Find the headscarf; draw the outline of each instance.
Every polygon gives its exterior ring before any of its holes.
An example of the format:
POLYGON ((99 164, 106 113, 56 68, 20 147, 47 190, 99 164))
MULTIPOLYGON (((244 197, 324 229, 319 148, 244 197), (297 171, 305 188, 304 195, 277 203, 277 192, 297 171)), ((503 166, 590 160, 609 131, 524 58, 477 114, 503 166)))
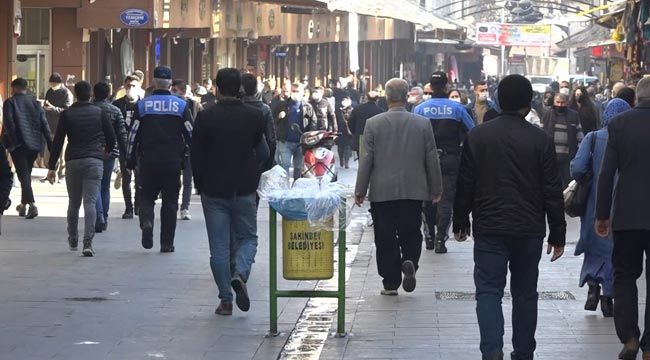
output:
POLYGON ((603 113, 602 118, 603 127, 607 127, 611 119, 622 113, 632 109, 628 103, 624 100, 617 98, 613 98, 615 99, 610 100, 607 105, 603 113))

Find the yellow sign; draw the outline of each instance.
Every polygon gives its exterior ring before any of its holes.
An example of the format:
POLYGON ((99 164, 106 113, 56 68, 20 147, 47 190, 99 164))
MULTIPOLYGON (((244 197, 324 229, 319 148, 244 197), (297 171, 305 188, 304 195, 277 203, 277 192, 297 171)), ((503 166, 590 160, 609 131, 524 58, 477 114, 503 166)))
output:
MULTIPOLYGON (((291 220, 283 219, 282 223, 283 243, 283 278, 290 280, 313 280, 328 279, 332 278, 334 271, 333 261, 333 232, 328 230, 323 230, 313 229, 307 220, 291 220)), ((329 220, 327 226, 328 228, 332 228, 333 220, 329 220)))

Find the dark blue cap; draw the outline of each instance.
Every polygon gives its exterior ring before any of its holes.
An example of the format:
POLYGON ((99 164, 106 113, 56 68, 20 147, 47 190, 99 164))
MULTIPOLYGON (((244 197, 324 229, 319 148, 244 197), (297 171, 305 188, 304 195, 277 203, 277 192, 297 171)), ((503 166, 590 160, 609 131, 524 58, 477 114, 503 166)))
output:
POLYGON ((154 72, 153 77, 159 79, 164 79, 171 80, 172 78, 172 71, 169 67, 165 66, 159 66, 154 69, 154 72))

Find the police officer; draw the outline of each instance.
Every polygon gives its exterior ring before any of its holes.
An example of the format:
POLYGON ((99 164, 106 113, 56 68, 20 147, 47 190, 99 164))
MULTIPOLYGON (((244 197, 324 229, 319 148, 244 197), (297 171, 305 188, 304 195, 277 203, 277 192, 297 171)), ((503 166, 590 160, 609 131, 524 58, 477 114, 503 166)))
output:
POLYGON ((436 253, 442 254, 448 252, 445 243, 448 238, 448 233, 451 221, 462 144, 468 131, 474 127, 474 122, 468 112, 463 105, 448 99, 446 88, 448 81, 445 72, 435 72, 431 77, 430 84, 433 93, 432 98, 417 106, 413 112, 430 119, 432 125, 440 159, 441 170, 443 178, 443 192, 441 201, 436 205, 430 202, 425 203, 425 215, 430 235, 426 242, 427 249, 434 249, 436 253))
POLYGON ((142 233, 142 246, 146 249, 152 249, 153 243, 154 203, 160 193, 162 194, 160 252, 165 253, 174 252, 174 240, 180 183, 180 177, 185 157, 185 151, 191 140, 192 124, 191 112, 185 100, 171 94, 172 78, 172 70, 164 65, 154 69, 154 93, 140 101, 135 112, 129 138, 128 159, 128 167, 133 170, 138 163, 141 178, 138 182, 140 206, 139 216, 142 233))

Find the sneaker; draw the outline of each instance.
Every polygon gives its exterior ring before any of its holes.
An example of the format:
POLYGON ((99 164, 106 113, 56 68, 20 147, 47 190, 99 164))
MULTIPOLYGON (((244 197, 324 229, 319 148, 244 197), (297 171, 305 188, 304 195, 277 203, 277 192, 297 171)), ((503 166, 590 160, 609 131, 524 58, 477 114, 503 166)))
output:
POLYGON ((36 206, 32 204, 30 205, 29 206, 29 210, 28 210, 26 215, 25 216, 26 219, 33 219, 37 217, 38 215, 38 210, 36 206))
POLYGON ((184 210, 181 210, 180 213, 181 220, 191 220, 191 215, 188 209, 184 210))
POLYGON ((171 253, 175 252, 175 248, 172 244, 172 246, 161 246, 160 252, 163 253, 171 253))
POLYGON ((435 248, 435 243, 431 237, 426 237, 425 243, 426 245, 426 249, 429 250, 434 250, 435 248))
POLYGON ((153 224, 149 223, 143 225, 142 230, 142 244, 143 248, 147 249, 151 249, 153 246, 153 224))
POLYGON ((402 263, 402 271, 404 276, 402 284, 402 288, 407 292, 411 292, 415 290, 416 284, 415 272, 416 272, 414 264, 411 260, 407 260, 402 263))
POLYGON ((232 315, 233 307, 232 303, 226 303, 222 301, 219 305, 215 311, 215 314, 219 315, 226 316, 232 315))
POLYGON ((134 214, 133 209, 129 209, 127 208, 122 216, 122 219, 132 219, 134 218, 134 214))
POLYGON ((96 222, 95 227, 95 233, 102 233, 104 229, 104 222, 100 220, 96 222))
POLYGON ((396 296, 398 295, 398 291, 396 290, 394 290, 382 289, 380 292, 381 295, 388 296, 396 296))
POLYGON ((94 252, 92 247, 92 243, 89 241, 84 241, 83 248, 82 252, 83 256, 88 257, 92 257, 94 256, 94 252))
POLYGON ((18 212, 18 216, 23 217, 25 217, 27 208, 27 205, 23 204, 19 204, 16 208, 17 212, 18 212))
POLYGON ((114 183, 114 188, 117 190, 121 188, 122 184, 122 176, 121 172, 118 171, 116 174, 116 177, 114 183))
POLYGON ((250 309, 250 300, 248 296, 246 284, 243 280, 240 275, 235 275, 232 280, 231 283, 236 295, 236 303, 239 309, 245 312, 250 309))
POLYGON ((78 239, 68 238, 69 250, 72 251, 77 251, 78 249, 78 239))
POLYGON ((447 249, 444 240, 440 240, 436 239, 435 242, 434 249, 435 253, 439 254, 443 254, 447 253, 447 249))

